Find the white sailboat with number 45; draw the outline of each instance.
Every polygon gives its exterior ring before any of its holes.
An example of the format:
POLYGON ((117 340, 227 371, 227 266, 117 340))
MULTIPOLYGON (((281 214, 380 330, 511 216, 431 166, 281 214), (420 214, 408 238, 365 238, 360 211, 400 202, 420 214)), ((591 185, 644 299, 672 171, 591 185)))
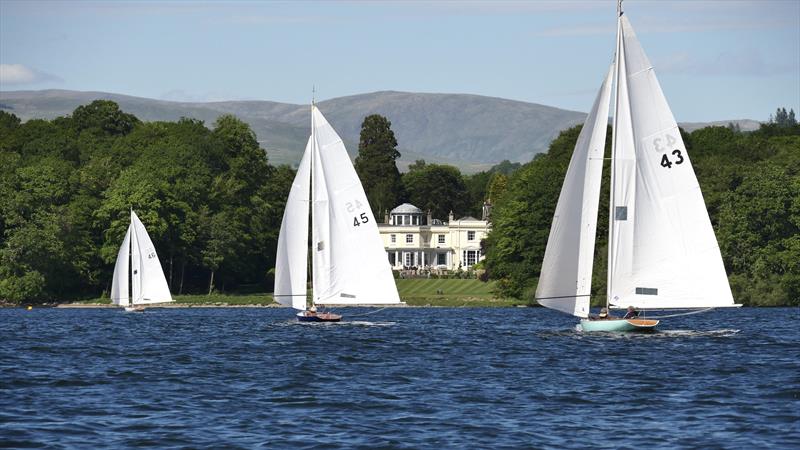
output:
POLYGON ((117 256, 112 283, 111 297, 113 304, 124 307, 126 311, 142 311, 146 305, 173 302, 166 279, 153 244, 143 224, 131 208, 131 222, 117 256))
POLYGON ((280 304, 300 310, 296 317, 301 321, 339 321, 342 317, 337 314, 317 312, 315 307, 330 305, 380 305, 399 304, 400 300, 387 256, 373 215, 362 186, 341 139, 316 106, 312 104, 312 119, 311 134, 291 189, 282 221, 278 243, 274 297, 280 304), (309 208, 311 212, 312 295, 311 306, 307 309, 307 275, 309 208))
POLYGON ((617 53, 579 137, 563 184, 553 220, 536 293, 537 301, 544 306, 580 317, 583 331, 645 331, 653 329, 660 321, 637 318, 590 317, 590 295, 599 197, 608 114, 612 85, 617 85, 615 90, 611 168, 608 271, 606 309, 650 310, 671 309, 704 309, 740 306, 734 303, 719 249, 696 177, 676 122, 660 87, 654 71, 621 7, 621 0, 618 4, 617 53))

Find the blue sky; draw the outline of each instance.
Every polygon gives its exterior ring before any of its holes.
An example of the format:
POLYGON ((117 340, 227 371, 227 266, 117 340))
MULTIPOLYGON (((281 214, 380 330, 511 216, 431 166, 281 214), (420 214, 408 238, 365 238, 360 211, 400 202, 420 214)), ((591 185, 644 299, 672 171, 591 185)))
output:
MULTIPOLYGON (((326 1, 267 2, 247 1, 36 1, 0 0, 0 90, 66 89, 100 91, 179 101, 270 100, 300 104, 310 102, 312 84, 317 88, 317 100, 382 90, 479 94, 531 102, 587 112, 613 55, 615 24, 615 0, 566 1, 326 1)), ((659 0, 626 0, 623 6, 650 58, 678 121, 703 121, 747 118, 764 120, 780 105, 800 111, 800 0, 659 0)))

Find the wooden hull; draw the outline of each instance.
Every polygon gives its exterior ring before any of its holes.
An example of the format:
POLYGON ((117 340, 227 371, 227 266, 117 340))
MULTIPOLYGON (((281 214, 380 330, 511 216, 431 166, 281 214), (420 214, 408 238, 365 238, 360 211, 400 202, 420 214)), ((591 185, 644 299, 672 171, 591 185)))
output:
POLYGON ((617 319, 595 320, 582 319, 580 323, 581 329, 586 332, 649 332, 654 331, 659 322, 658 320, 636 319, 617 319))
POLYGON ((303 322, 337 322, 341 321, 342 316, 340 315, 329 313, 319 313, 311 315, 306 312, 299 312, 296 317, 298 321, 303 322))

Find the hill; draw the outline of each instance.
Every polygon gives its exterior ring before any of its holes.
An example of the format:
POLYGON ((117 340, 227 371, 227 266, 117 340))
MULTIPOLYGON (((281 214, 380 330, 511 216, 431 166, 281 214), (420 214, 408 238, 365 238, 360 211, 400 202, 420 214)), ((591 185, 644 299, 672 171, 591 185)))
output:
MULTIPOLYGON (((586 114, 537 104, 468 94, 439 94, 385 91, 335 98, 317 104, 342 137, 352 156, 356 154, 361 123, 366 115, 375 113, 385 115, 391 122, 399 143, 401 170, 417 159, 454 165, 466 172, 480 171, 506 159, 515 162, 527 162, 537 153, 543 152, 560 131, 583 121, 586 114)), ((41 118, 48 119, 69 114, 78 106, 99 98, 115 101, 124 110, 146 121, 175 120, 183 116, 204 120, 209 126, 222 114, 233 114, 250 124, 263 147, 267 149, 270 160, 276 164, 297 164, 307 141, 310 117, 308 106, 265 101, 235 101, 200 103, 165 101, 101 92, 86 92, 59 90, 0 92, 0 108, 13 113, 22 119, 41 118)), ((741 123, 743 131, 753 127, 747 121, 733 121, 741 123)), ((691 124, 691 129, 699 128, 704 124, 691 124)))

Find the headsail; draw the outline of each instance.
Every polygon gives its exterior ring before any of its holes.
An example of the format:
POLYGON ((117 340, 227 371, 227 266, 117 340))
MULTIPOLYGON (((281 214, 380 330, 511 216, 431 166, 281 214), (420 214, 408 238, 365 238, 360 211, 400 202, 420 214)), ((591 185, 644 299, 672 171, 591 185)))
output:
POLYGON ((615 128, 614 185, 612 212, 614 220, 610 246, 611 256, 608 300, 612 307, 663 308, 697 308, 735 306, 718 246, 698 183, 677 125, 652 68, 627 18, 623 15, 620 19, 618 115, 615 128))
POLYGON ((541 305, 580 317, 588 317, 600 190, 611 88, 612 65, 599 91, 593 107, 585 121, 574 150, 562 187, 551 227, 536 293, 537 300, 541 305))
POLYGON ((310 166, 313 155, 312 142, 310 137, 299 166, 287 200, 281 225, 277 249, 274 297, 280 304, 301 310, 306 309, 307 275, 308 233, 310 190, 310 179, 311 173, 310 166))
POLYGON ((115 264, 114 272, 112 281, 111 298, 113 304, 122 306, 126 306, 130 304, 129 282, 130 268, 130 251, 132 228, 132 224, 130 224, 127 230, 122 244, 119 250, 115 264))
POLYGON ((388 259, 376 223, 362 186, 341 139, 315 105, 312 109, 312 147, 316 150, 312 165, 312 215, 312 251, 314 263, 313 283, 315 304, 392 304, 400 302, 388 259))

